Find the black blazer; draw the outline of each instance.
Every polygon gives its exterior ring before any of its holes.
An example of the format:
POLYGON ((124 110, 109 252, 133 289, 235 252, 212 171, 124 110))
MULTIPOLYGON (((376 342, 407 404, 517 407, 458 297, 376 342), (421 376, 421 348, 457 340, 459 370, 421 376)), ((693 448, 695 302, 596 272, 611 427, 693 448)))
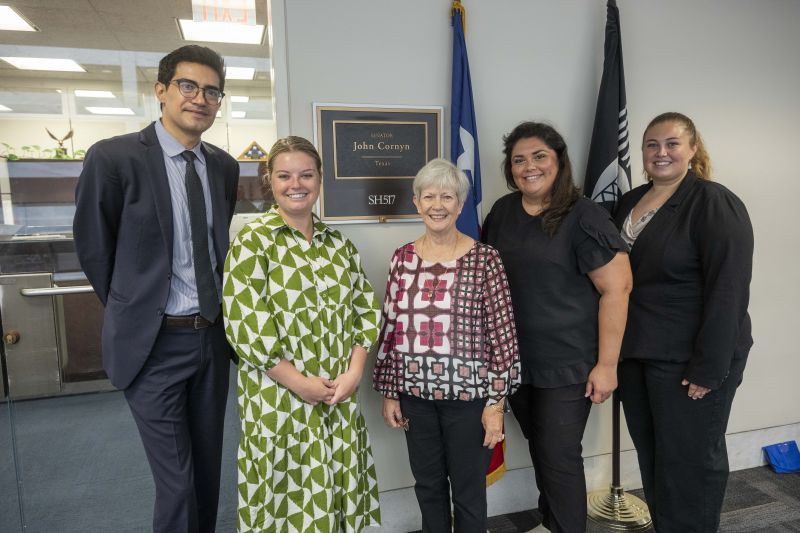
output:
MULTIPOLYGON (((722 185, 699 178, 690 171, 671 198, 661 207, 635 241, 630 254, 634 288, 630 296, 628 320, 621 351, 622 359, 653 359, 688 363, 684 377, 693 383, 712 389, 718 388, 727 376, 733 358, 746 358, 752 343, 750 318, 747 311, 752 270, 753 232, 747 211, 740 199, 722 185)), ((615 214, 615 222, 620 228, 628 214, 652 185, 647 183, 624 195, 615 214)))
MULTIPOLYGON (((161 326, 171 281, 173 236, 171 199, 163 153, 156 136, 155 125, 151 124, 142 131, 99 141, 87 153, 76 191, 76 211, 73 224, 74 240, 79 261, 88 279, 105 308, 102 336, 103 364, 112 384, 121 389, 126 388, 138 374, 150 352, 161 326)), ((236 201, 239 172, 238 163, 221 149, 204 142, 201 147, 205 155, 212 198, 214 240, 218 271, 222 274, 229 243, 228 229, 236 201)))

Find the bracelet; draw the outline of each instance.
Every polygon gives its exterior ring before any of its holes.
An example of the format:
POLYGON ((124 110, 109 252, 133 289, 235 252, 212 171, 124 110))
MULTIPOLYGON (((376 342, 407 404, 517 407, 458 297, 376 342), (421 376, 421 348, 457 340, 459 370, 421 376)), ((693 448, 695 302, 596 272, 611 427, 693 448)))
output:
POLYGON ((505 406, 505 402, 506 401, 502 400, 490 406, 489 407, 496 412, 503 414, 506 412, 505 406))

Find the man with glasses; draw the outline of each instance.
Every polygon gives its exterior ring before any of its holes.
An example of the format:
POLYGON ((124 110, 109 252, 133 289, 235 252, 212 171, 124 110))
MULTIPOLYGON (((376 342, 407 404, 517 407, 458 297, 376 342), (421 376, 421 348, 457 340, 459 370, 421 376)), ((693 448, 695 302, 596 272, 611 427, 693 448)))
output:
POLYGON ((102 342, 104 367, 113 385, 123 390, 140 433, 156 486, 153 532, 190 533, 215 531, 219 491, 223 425, 228 386, 230 350, 222 325, 220 303, 223 264, 229 247, 228 229, 236 201, 239 164, 223 150, 201 140, 201 135, 212 126, 224 95, 224 61, 214 50, 191 44, 171 52, 160 61, 155 93, 161 105, 162 118, 139 132, 100 141, 88 150, 76 192, 74 239, 81 266, 105 308, 102 342))

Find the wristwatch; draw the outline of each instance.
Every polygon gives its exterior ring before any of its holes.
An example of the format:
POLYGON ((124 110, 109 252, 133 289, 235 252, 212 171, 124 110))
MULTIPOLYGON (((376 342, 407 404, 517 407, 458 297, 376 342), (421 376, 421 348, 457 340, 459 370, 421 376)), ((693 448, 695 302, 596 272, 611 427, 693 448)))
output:
POLYGON ((510 409, 508 403, 505 398, 498 402, 489 406, 493 410, 496 412, 506 414, 504 413, 508 413, 510 409))

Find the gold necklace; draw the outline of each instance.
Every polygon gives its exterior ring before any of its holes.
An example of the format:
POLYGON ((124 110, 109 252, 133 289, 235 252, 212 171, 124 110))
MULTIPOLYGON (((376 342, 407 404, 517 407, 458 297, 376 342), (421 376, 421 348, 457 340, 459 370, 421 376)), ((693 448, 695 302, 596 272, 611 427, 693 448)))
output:
MULTIPOLYGON (((452 247, 450 251, 449 255, 445 256, 445 260, 436 261, 432 259, 429 261, 432 263, 442 263, 447 262, 453 259, 457 247, 460 241, 460 233, 457 233, 456 238, 452 247)), ((430 251, 428 245, 428 237, 427 232, 422 238, 420 243, 424 251, 430 251)), ((420 257, 422 260, 422 253, 420 253, 420 257)), ((435 257, 432 254, 431 257, 435 257)))

